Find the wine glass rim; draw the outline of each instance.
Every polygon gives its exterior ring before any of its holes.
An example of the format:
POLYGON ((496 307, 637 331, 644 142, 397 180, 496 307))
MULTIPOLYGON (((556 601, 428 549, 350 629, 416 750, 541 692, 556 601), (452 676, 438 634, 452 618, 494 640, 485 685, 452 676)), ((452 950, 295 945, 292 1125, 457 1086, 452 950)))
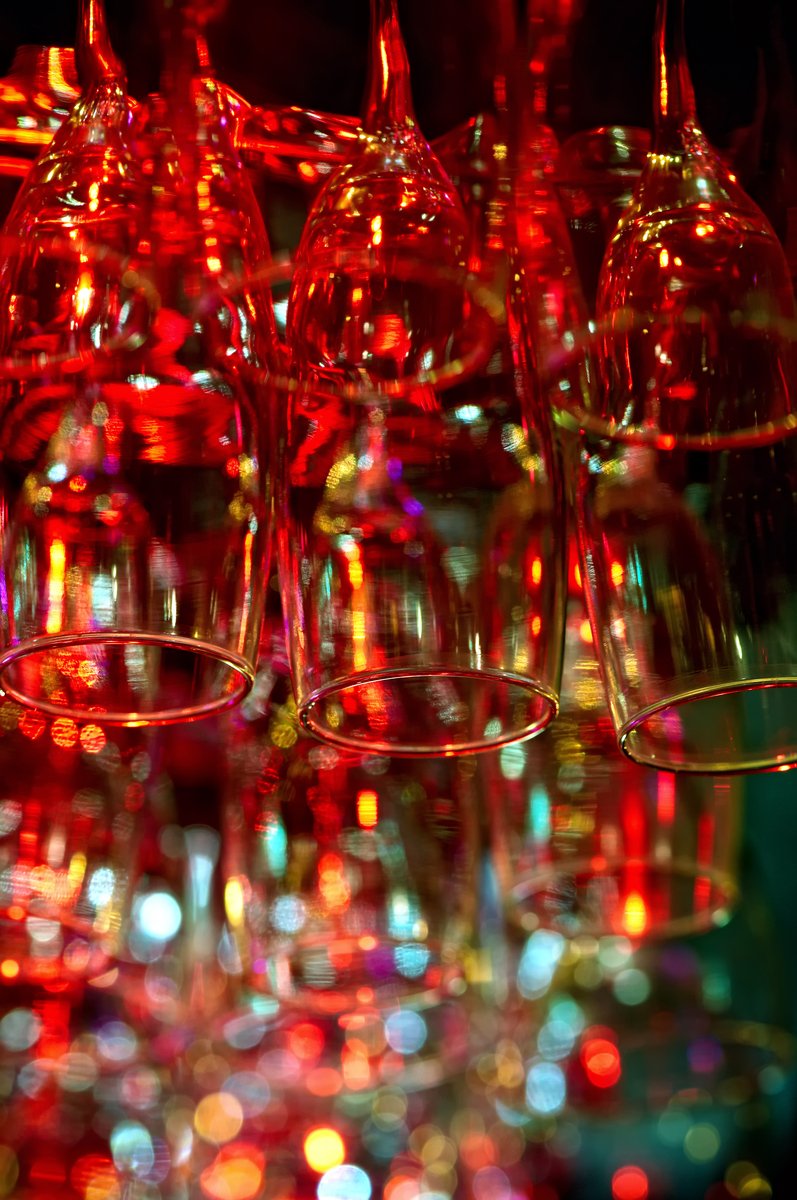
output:
POLYGON ((298 715, 301 727, 329 746, 398 759, 416 759, 472 755, 491 751, 538 736, 556 719, 560 710, 559 694, 542 680, 514 672, 486 666, 469 668, 431 661, 422 664, 395 664, 385 668, 361 671, 351 675, 339 677, 298 697, 298 715), (313 717, 321 705, 348 692, 364 689, 374 683, 400 685, 441 678, 455 679, 489 687, 501 684, 537 701, 537 716, 521 725, 512 725, 489 736, 452 737, 448 742, 429 744, 412 741, 362 740, 351 734, 340 732, 313 717))
POLYGON ((618 744, 623 753, 634 762, 645 767, 692 776, 741 775, 790 769, 797 765, 797 738, 787 752, 776 753, 772 751, 743 755, 736 759, 728 757, 722 762, 715 761, 720 756, 702 761, 691 759, 675 761, 671 756, 658 759, 649 753, 641 752, 629 745, 635 735, 653 718, 696 702, 718 699, 734 694, 778 690, 785 691, 797 688, 797 677, 781 673, 774 665, 771 674, 738 680, 721 680, 688 690, 680 690, 665 699, 649 705, 634 713, 618 730, 618 744))
MULTIPOLYGON (((618 337, 637 332, 644 334, 653 326, 663 331, 685 325, 697 326, 705 316, 716 326, 717 318, 694 305, 680 314, 641 313, 629 307, 619 307, 589 322, 579 330, 567 332, 558 345, 540 359, 538 366, 542 380, 555 384, 575 368, 581 373, 580 386, 564 390, 560 387, 547 388, 552 396, 552 414, 555 425, 564 433, 587 434, 607 442, 662 450, 719 451, 771 445, 797 432, 797 405, 775 419, 736 428, 692 432, 668 431, 651 420, 635 421, 628 411, 621 416, 608 415, 600 409, 599 360, 602 348, 618 337)), ((797 318, 771 313, 742 314, 722 314, 723 323, 741 336, 745 330, 763 338, 776 338, 797 351, 797 318)))
POLYGON ((236 707, 250 691, 254 680, 254 669, 250 663, 231 650, 194 637, 137 630, 114 629, 98 631, 75 631, 46 635, 8 645, 0 653, 0 696, 5 696, 27 709, 33 709, 50 718, 68 718, 77 722, 95 722, 101 725, 131 728, 180 724, 216 715, 236 707), (61 703, 31 693, 9 680, 9 673, 16 666, 38 656, 51 654, 60 650, 86 650, 91 646, 112 649, 140 646, 179 651, 193 659, 202 659, 217 663, 227 669, 232 687, 204 700, 149 709, 101 710, 89 705, 61 703))
MULTIPOLYGON (((142 331, 130 329, 123 324, 119 331, 90 345, 68 346, 54 353, 43 350, 22 353, 18 350, 11 353, 0 353, 0 380, 23 382, 39 377, 43 371, 54 371, 64 376, 79 374, 98 361, 126 348, 140 345, 142 331)), ((74 260, 118 278, 121 285, 132 297, 142 298, 151 315, 157 310, 159 299, 156 288, 144 275, 131 267, 129 257, 81 236, 79 229, 73 228, 67 233, 37 234, 34 245, 38 255, 74 260)), ((0 233, 0 277, 26 245, 26 240, 18 235, 0 233)))
MULTIPOLYGON (((334 254, 312 265, 313 274, 346 270, 380 272, 403 283, 416 282, 457 286, 467 295, 471 308, 471 328, 474 334, 473 344, 456 357, 438 366, 429 366, 402 378, 391 380, 375 379, 362 372, 358 378, 339 382, 315 370, 311 378, 291 366, 292 354, 289 345, 282 345, 283 370, 279 372, 267 367, 251 369, 277 391, 291 395, 330 395, 346 401, 370 402, 406 398, 424 387, 440 391, 464 381, 480 370, 490 358, 496 343, 498 327, 507 319, 504 298, 501 292, 465 267, 446 266, 411 254, 392 255, 387 264, 371 251, 347 251, 334 254)), ((274 289, 291 283, 303 266, 300 260, 283 256, 234 281, 222 281, 225 292, 230 295, 235 287, 274 289)))

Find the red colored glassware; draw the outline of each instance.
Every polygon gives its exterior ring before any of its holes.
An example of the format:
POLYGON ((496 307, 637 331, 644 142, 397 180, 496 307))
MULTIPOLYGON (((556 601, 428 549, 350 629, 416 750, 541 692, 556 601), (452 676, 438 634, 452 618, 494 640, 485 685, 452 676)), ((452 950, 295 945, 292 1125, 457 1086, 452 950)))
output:
POLYGON ((593 410, 577 413, 582 426, 578 491, 579 527, 591 620, 616 732, 626 753, 644 763, 676 771, 734 771, 783 765, 796 761, 797 646, 792 598, 797 584, 791 547, 797 462, 796 456, 794 299, 785 255, 766 219, 723 167, 698 126, 683 38, 683 4, 659 0, 656 46, 657 81, 654 144, 633 199, 608 249, 602 272, 597 311, 600 377, 593 410))
MULTIPOLYGON (((471 230, 456 190, 420 133, 411 107, 407 62, 393 3, 373 5, 371 76, 364 108, 364 130, 350 164, 338 170, 316 200, 299 247, 289 309, 288 336, 294 379, 279 470, 278 537, 283 602, 300 718, 317 735, 340 744, 408 755, 483 748, 540 730, 556 710, 557 673, 530 644, 532 616, 523 581, 533 555, 517 530, 537 521, 544 540, 550 530, 551 508, 532 499, 528 471, 536 451, 521 427, 511 365, 494 350, 504 318, 501 301, 506 279, 483 256, 481 218, 471 230)), ((546 495, 548 458, 535 481, 546 495)), ((555 569, 542 589, 555 588, 555 569)))
MULTIPOLYGON (((40 192, 66 209, 61 222, 103 249, 123 244, 130 258, 114 289, 99 290, 89 268, 71 282, 72 316, 65 326, 56 325, 62 288, 48 292, 56 331, 104 354, 81 375, 44 380, 46 418, 22 440, 6 435, 6 463, 13 455, 17 496, 9 514, 4 573, 10 598, 3 665, 3 686, 20 700, 51 711, 127 724, 191 719, 233 704, 247 691, 254 674, 270 535, 268 407, 261 377, 276 344, 270 296, 262 277, 268 270, 268 246, 259 210, 232 144, 230 118, 204 55, 200 12, 185 4, 163 10, 163 97, 153 101, 147 127, 133 138, 119 68, 100 35, 96 4, 84 7, 84 60, 92 64, 87 94, 49 152, 60 169, 55 188, 45 173, 40 192), (80 203, 79 222, 69 185, 74 175, 80 203), (104 147, 99 155, 84 153, 85 144, 104 147)), ((28 209, 32 234, 41 227, 33 190, 28 209)), ((13 432, 20 419, 7 404, 5 430, 13 432)))

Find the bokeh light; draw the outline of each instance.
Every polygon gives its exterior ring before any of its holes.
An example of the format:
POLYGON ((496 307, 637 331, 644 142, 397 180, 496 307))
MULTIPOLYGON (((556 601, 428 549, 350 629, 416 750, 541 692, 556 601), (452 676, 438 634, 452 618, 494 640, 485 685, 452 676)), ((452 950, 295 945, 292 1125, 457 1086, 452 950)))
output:
POLYGON ((344 1162, 345 1156, 345 1146, 342 1138, 336 1129, 325 1127, 318 1127, 308 1132, 305 1137, 303 1147, 306 1160, 311 1169, 319 1174, 323 1174, 344 1162))
POLYGON ((617 1169, 612 1176, 612 1194, 613 1200, 646 1200, 649 1193, 649 1184, 647 1175, 643 1169, 635 1165, 627 1165, 617 1169))

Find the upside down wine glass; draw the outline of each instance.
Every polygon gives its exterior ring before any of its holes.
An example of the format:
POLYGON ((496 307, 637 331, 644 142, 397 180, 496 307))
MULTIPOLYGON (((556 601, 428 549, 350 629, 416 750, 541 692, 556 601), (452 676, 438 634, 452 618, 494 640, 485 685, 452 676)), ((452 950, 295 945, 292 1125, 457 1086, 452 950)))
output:
POLYGON ((189 719, 227 707, 243 695, 253 679, 270 533, 266 425, 260 369, 276 346, 270 297, 255 279, 268 263, 268 246, 259 212, 234 148, 222 93, 207 71, 201 44, 206 5, 163 5, 163 96, 152 100, 145 129, 133 130, 120 67, 109 50, 98 50, 98 4, 83 7, 83 62, 90 64, 87 93, 48 151, 48 160, 11 216, 30 238, 30 254, 16 268, 5 298, 5 338, 51 337, 97 351, 86 370, 67 376, 50 373, 7 398, 3 418, 3 455, 10 474, 3 572, 9 599, 0 668, 4 688, 18 700, 54 712, 124 724, 189 719), (100 286, 91 260, 68 280, 48 278, 38 267, 37 242, 46 221, 55 221, 70 239, 89 242, 101 261, 111 246, 125 261, 112 288, 100 286))
POLYGON ((524 559, 512 544, 512 525, 535 515, 528 483, 532 450, 502 388, 509 379, 495 359, 494 379, 486 368, 504 315, 499 293, 466 272, 472 254, 467 220, 455 189, 418 129, 410 98, 408 65, 393 0, 372 4, 371 76, 364 108, 364 129, 350 163, 332 176, 310 212, 297 258, 287 319, 293 378, 280 452, 278 495, 278 549, 284 610, 300 719, 315 734, 342 745, 416 755, 480 748, 538 731, 556 712, 556 683, 518 650, 530 618, 524 596, 524 559), (490 589, 498 581, 500 612, 490 589))
POLYGON ((608 248, 601 275, 597 308, 600 386, 578 414, 582 431, 577 478, 579 533, 591 621, 616 733, 625 752, 640 762, 673 770, 734 771, 790 764, 797 760, 797 652, 794 557, 791 544, 797 494, 794 298, 784 254, 766 219, 724 168, 698 126, 684 43, 682 0, 659 0, 656 37, 656 112, 654 142, 633 199, 608 248))

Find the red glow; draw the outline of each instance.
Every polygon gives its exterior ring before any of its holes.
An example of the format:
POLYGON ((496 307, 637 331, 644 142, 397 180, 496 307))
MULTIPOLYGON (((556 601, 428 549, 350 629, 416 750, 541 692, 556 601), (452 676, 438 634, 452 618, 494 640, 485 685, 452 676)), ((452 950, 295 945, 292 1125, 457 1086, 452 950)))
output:
POLYGON ((697 913, 704 911, 709 907, 713 889, 711 880, 708 876, 702 875, 695 878, 694 893, 694 907, 697 913))
POLYGON ((660 824, 669 825, 673 823, 675 811, 675 775, 661 771, 657 779, 657 819, 660 824))
POLYGON ((407 354, 410 340, 404 323, 400 316, 388 314, 382 314, 374 318, 373 350, 375 354, 403 357, 407 354))
POLYGON ((697 840, 697 862, 703 864, 711 863, 715 834, 715 818, 712 812, 703 812, 698 819, 697 840))
POLYGON ((619 1168, 614 1174, 612 1180, 612 1192, 613 1200, 646 1200, 649 1188, 647 1175, 642 1169, 636 1166, 629 1165, 619 1168))
POLYGON ((212 1164, 201 1172, 200 1185, 204 1194, 212 1200, 253 1200, 261 1194, 265 1168, 265 1157, 257 1147, 248 1143, 236 1142, 220 1150, 212 1164))
POLYGON ((307 1076, 306 1087, 311 1094, 321 1098, 336 1095, 342 1088, 342 1079, 340 1073, 332 1067, 318 1067, 307 1076))
POLYGON ((298 1058, 304 1061, 318 1059, 324 1047, 324 1035, 319 1027, 309 1022, 305 1022, 296 1026, 289 1034, 289 1043, 291 1052, 298 1058))
POLYGON ((318 873, 318 890, 328 911, 340 911, 347 907, 351 898, 351 891, 342 859, 336 854, 324 854, 319 862, 318 873))
POLYGON ((29 1177, 31 1182, 47 1185, 66 1183, 66 1168, 61 1160, 54 1158, 37 1158, 30 1168, 29 1177))
POLYGON ((590 1037, 584 1043, 581 1050, 581 1060, 590 1083, 597 1087, 606 1088, 614 1086, 621 1077, 621 1059, 620 1054, 615 1044, 606 1038, 600 1037, 590 1037))
MULTIPOLYGON (((95 1154, 83 1156, 76 1161, 70 1174, 70 1182, 75 1191, 85 1196, 98 1197, 111 1196, 117 1188, 118 1177, 112 1161, 107 1157, 95 1154)), ((55 1166, 61 1173, 55 1178, 49 1176, 47 1182, 65 1182, 65 1172, 59 1163, 49 1164, 51 1168, 55 1166)))
POLYGON ((32 741, 37 740, 42 734, 47 726, 44 717, 38 712, 34 710, 29 710, 24 713, 20 721, 19 728, 21 733, 27 738, 32 741))

